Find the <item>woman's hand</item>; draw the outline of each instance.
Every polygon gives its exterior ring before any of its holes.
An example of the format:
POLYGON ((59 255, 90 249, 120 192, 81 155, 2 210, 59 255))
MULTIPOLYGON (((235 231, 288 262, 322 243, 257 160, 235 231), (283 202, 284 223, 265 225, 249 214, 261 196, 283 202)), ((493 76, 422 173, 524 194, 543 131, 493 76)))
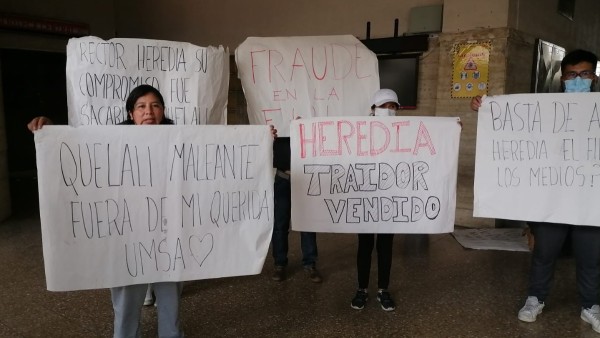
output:
POLYGON ((27 124, 27 128, 32 132, 33 132, 40 129, 45 125, 50 125, 54 123, 48 118, 44 116, 38 116, 33 119, 27 124))

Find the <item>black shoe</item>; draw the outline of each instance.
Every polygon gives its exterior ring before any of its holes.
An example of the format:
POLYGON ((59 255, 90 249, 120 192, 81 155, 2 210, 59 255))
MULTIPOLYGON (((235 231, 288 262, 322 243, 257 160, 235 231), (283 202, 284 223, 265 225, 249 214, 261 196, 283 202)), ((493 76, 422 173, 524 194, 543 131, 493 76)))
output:
POLYGON ((323 279, 316 267, 312 266, 306 266, 308 267, 304 267, 305 272, 309 275, 310 280, 315 283, 321 283, 323 279))
POLYGON ((284 281, 286 278, 285 266, 275 266, 274 272, 272 276, 272 279, 275 281, 284 281))
POLYGON ((366 304, 368 300, 368 294, 366 291, 359 289, 354 297, 351 302, 351 308, 359 310, 363 309, 366 304))
POLYGON ((377 299, 380 303, 381 307, 384 311, 391 311, 395 310, 395 304, 390 294, 387 290, 382 290, 377 293, 377 299))

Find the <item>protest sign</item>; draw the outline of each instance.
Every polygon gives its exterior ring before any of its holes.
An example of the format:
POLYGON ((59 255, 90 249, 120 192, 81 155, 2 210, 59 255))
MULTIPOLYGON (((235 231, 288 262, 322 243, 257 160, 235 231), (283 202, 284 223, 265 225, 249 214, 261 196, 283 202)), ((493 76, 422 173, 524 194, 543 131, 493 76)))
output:
POLYGON ((530 221, 538 221, 600 226, 600 210, 595 204, 600 191, 600 117, 598 111, 600 93, 564 93, 560 94, 525 94, 484 97, 478 116, 474 195, 474 216, 530 221))
POLYGON ((188 43, 158 40, 117 38, 106 41, 96 37, 70 38, 67 47, 67 93, 69 126, 90 125, 108 125, 117 124, 126 119, 125 101, 132 89, 143 84, 151 85, 160 91, 165 101, 165 116, 173 120, 175 124, 201 125, 206 124, 226 124, 226 113, 229 79, 229 54, 223 47, 201 47, 188 43))
POLYGON ((379 89, 378 61, 376 56, 352 35, 339 36, 283 37, 248 37, 236 50, 236 63, 248 105, 248 114, 251 124, 263 124, 274 125, 281 137, 289 136, 289 122, 299 117, 303 118, 325 116, 363 116, 368 114, 368 109, 371 105, 370 100, 374 92, 379 89))
POLYGON ((292 222, 293 230, 302 231, 356 233, 445 233, 453 231, 456 200, 456 186, 460 129, 457 118, 435 117, 353 117, 335 118, 331 117, 295 120, 291 126, 291 154, 292 222))
POLYGON ((272 136, 267 126, 154 126, 134 127, 118 126, 92 127, 46 126, 35 134, 37 158, 44 260, 48 290, 56 291, 101 288, 166 281, 179 281, 256 274, 261 271, 270 242, 273 220, 272 136))

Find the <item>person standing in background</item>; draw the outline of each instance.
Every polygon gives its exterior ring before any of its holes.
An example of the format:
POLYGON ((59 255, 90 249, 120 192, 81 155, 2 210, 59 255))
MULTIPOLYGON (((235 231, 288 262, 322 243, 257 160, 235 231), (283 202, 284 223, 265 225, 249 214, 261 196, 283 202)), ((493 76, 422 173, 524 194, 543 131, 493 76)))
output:
MULTIPOLYGON (((274 140, 273 147, 273 165, 276 170, 274 181, 274 227, 272 237, 272 253, 274 260, 274 271, 272 279, 279 282, 284 281, 287 277, 286 270, 288 263, 288 240, 292 207, 291 203, 290 164, 291 158, 289 137, 279 137, 274 140)), ((312 232, 300 232, 301 239, 302 263, 305 272, 313 283, 322 283, 322 278, 316 267, 318 253, 316 237, 316 233, 312 232)))

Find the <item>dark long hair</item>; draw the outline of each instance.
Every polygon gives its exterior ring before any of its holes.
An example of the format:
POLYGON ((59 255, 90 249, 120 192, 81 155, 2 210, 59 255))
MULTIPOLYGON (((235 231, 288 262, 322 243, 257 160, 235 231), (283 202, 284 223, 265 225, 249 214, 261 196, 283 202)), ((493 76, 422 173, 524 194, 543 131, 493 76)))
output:
MULTIPOLYGON (((131 118, 130 114, 133 112, 135 104, 139 98, 144 96, 150 93, 154 94, 159 100, 162 106, 165 106, 163 97, 161 93, 157 89, 152 86, 144 84, 134 88, 130 93, 127 98, 125 107, 127 112, 127 120, 122 123, 125 124, 134 124, 131 118)), ((173 124, 173 121, 163 115, 163 118, 160 124, 173 124)))

